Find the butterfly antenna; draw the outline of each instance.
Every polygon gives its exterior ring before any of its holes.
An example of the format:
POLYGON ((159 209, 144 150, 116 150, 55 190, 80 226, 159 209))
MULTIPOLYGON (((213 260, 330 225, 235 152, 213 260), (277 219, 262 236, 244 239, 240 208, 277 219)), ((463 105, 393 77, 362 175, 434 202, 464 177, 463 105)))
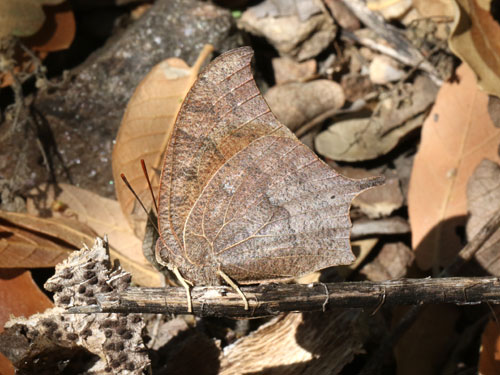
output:
POLYGON ((157 226, 151 218, 151 217, 148 212, 148 211, 142 201, 137 194, 130 184, 128 180, 125 175, 121 172, 121 177, 123 181, 127 187, 131 192, 139 203, 147 215, 149 221, 158 233, 159 233, 158 227, 157 226))
POLYGON ((154 194, 151 183, 148 173, 146 165, 144 159, 141 159, 141 164, 143 171, 144 174, 148 184, 149 190, 151 194, 153 203, 155 208, 157 218, 158 216, 158 207, 154 194))

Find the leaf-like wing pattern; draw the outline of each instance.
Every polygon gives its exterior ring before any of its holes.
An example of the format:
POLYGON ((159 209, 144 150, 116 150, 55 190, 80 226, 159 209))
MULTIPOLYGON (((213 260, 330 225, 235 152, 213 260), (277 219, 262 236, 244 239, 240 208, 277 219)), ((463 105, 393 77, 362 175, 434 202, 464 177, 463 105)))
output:
POLYGON ((253 79, 250 63, 253 55, 252 48, 244 47, 229 52, 216 58, 200 75, 188 94, 179 112, 169 145, 167 149, 161 179, 159 198, 159 227, 161 235, 164 231, 175 240, 165 238, 164 243, 173 254, 182 255, 182 234, 188 214, 209 178, 226 160, 258 138, 283 127, 276 119, 263 99, 253 79))
POLYGON ((214 60, 200 76, 188 95, 179 113, 166 156, 161 180, 159 225, 160 239, 157 244, 157 255, 169 265, 177 267, 186 279, 200 285, 215 285, 220 283, 217 270, 221 270, 239 282, 247 282, 295 276, 330 266, 351 263, 354 259, 349 243, 350 222, 348 212, 352 198, 364 189, 380 184, 382 179, 352 180, 335 173, 273 116, 254 82, 250 67, 253 51, 247 46, 227 53, 214 60))
POLYGON ((291 277, 331 266, 351 263, 355 259, 350 249, 349 240, 350 221, 348 213, 351 201, 371 180, 351 180, 340 175, 326 165, 312 152, 297 140, 287 137, 265 136, 252 143, 226 162, 211 179, 191 211, 185 228, 184 245, 187 259, 201 268, 216 264, 226 273, 240 282, 291 277))

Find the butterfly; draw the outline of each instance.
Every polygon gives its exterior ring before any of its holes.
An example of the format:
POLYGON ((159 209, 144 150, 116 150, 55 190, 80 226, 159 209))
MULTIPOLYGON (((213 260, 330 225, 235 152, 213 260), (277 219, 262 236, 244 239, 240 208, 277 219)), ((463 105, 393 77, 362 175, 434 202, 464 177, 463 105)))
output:
POLYGON ((163 162, 159 194, 158 228, 160 236, 156 244, 156 257, 159 263, 173 271, 186 289, 188 300, 188 310, 192 312, 189 285, 213 286, 228 283, 240 293, 248 310, 248 301, 237 285, 288 279, 328 267, 353 263, 355 258, 350 247, 349 237, 351 225, 348 213, 352 199, 362 190, 381 184, 382 178, 355 180, 342 176, 319 159, 314 152, 300 142, 290 130, 276 119, 261 94, 254 80, 251 69, 253 50, 249 47, 242 47, 220 55, 204 69, 188 93, 179 111, 163 162))

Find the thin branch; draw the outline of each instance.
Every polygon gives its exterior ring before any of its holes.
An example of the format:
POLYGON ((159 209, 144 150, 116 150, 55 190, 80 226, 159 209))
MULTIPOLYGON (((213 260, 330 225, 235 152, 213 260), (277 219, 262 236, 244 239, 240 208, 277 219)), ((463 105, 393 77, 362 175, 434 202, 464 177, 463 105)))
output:
MULTIPOLYGON (((229 287, 222 286, 212 287, 196 287, 192 289, 193 314, 200 316, 211 316, 254 317, 274 315, 284 312, 320 311, 325 308, 354 308, 377 309, 381 304, 388 305, 407 305, 429 303, 475 304, 485 302, 500 303, 500 278, 494 277, 477 278, 404 279, 379 282, 353 282, 302 284, 265 284, 253 286, 242 286, 241 290, 247 296, 250 307, 248 311, 244 310, 241 297, 229 287)), ((82 306, 69 308, 68 313, 83 313, 110 312, 179 314, 187 312, 185 289, 179 287, 163 288, 152 288, 136 287, 127 289, 121 292, 96 295, 98 305, 82 306)))

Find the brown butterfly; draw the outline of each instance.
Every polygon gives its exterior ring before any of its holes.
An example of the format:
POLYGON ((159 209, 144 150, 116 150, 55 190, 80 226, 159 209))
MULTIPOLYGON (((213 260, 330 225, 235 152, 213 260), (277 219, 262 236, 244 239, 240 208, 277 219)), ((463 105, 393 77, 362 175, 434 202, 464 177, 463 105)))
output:
POLYGON ((349 239, 350 229, 349 209, 352 200, 360 191, 381 184, 382 178, 352 180, 337 173, 322 161, 273 115, 253 79, 250 63, 254 52, 247 46, 223 54, 214 60, 200 75, 185 99, 178 115, 165 157, 161 177, 158 218, 160 237, 156 245, 156 259, 175 273, 188 292, 188 310, 192 311, 188 285, 220 285, 223 280, 239 291, 248 309, 248 302, 236 285, 291 278, 328 267, 352 263, 355 258, 351 251, 349 239))

